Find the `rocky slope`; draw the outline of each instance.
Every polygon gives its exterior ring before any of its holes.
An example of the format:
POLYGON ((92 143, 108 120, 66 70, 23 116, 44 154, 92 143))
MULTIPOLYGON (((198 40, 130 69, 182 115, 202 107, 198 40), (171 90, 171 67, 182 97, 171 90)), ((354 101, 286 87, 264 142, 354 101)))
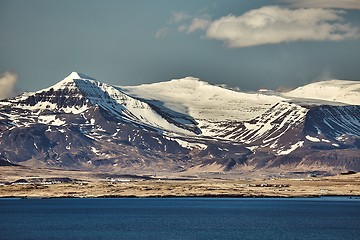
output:
POLYGON ((128 87, 113 86, 99 82, 84 74, 73 72, 63 80, 51 87, 32 93, 24 93, 16 97, 0 101, 0 157, 3 162, 25 165, 111 171, 144 172, 181 171, 192 173, 207 171, 211 172, 282 171, 326 171, 334 173, 349 170, 360 171, 360 120, 359 83, 348 81, 329 81, 305 86, 283 95, 271 92, 243 93, 215 86, 191 77, 159 83, 128 87), (342 89, 336 97, 316 95, 320 88, 333 89, 342 89))

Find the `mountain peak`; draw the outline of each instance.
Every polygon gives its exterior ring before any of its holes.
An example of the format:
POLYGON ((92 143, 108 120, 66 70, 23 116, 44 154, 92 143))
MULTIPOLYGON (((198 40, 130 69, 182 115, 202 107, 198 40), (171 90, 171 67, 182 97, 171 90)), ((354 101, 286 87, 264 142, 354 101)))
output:
POLYGON ((196 82, 201 81, 199 78, 191 76, 187 76, 187 77, 179 79, 175 79, 177 80, 190 81, 195 81, 196 82))
POLYGON ((73 79, 71 80, 80 79, 84 79, 95 80, 97 80, 83 73, 72 71, 74 72, 72 72, 64 79, 73 79))
MULTIPOLYGON (((72 71, 69 75, 59 82, 51 87, 51 88, 58 89, 68 88, 69 89, 75 89, 76 87, 75 81, 73 80, 97 80, 83 73, 72 71)), ((46 90, 48 89, 43 89, 46 90)))
POLYGON ((173 79, 169 82, 174 83, 180 83, 180 84, 182 83, 195 85, 204 84, 208 84, 207 82, 203 81, 199 78, 194 77, 190 76, 186 76, 188 77, 177 79, 173 79))

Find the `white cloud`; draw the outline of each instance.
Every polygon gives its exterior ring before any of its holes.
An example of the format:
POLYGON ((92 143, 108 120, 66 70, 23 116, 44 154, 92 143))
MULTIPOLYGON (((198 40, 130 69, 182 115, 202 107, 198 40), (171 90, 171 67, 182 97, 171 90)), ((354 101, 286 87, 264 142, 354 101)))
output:
POLYGON ((186 13, 182 12, 172 12, 170 20, 170 23, 176 23, 181 22, 187 20, 191 18, 191 16, 186 13))
MULTIPOLYGON (((200 29, 204 29, 208 38, 220 40, 225 42, 227 46, 231 48, 252 46, 268 44, 275 44, 284 42, 303 41, 338 41, 360 37, 360 32, 359 28, 345 22, 341 15, 346 13, 341 10, 321 9, 315 8, 303 9, 291 9, 274 6, 268 6, 248 11, 240 16, 229 15, 210 22, 204 18, 203 25, 190 24, 188 28, 187 32, 191 32, 200 29)), ((199 18, 196 22, 200 22, 199 18)))
POLYGON ((181 24, 178 28, 179 32, 186 31, 187 27, 187 25, 183 23, 191 20, 191 16, 188 14, 184 12, 172 12, 171 15, 170 19, 166 22, 168 26, 161 28, 156 31, 155 36, 157 38, 161 38, 165 37, 168 33, 174 30, 172 25, 176 25, 181 24))
POLYGON ((188 28, 188 25, 184 24, 183 24, 179 26, 178 29, 179 32, 186 32, 188 28))
POLYGON ((156 38, 160 38, 165 37, 169 30, 167 27, 166 27, 159 29, 155 34, 156 38))
POLYGON ((282 0, 282 2, 288 4, 293 7, 300 8, 298 7, 313 8, 328 8, 349 9, 355 9, 360 10, 360 0, 282 0))
POLYGON ((184 13, 177 13, 177 15, 174 15, 174 12, 172 17, 169 22, 181 24, 178 27, 178 31, 181 32, 191 33, 196 31, 199 30, 206 30, 212 22, 208 19, 210 19, 207 13, 205 12, 201 12, 201 16, 193 17, 184 13))
POLYGON ((187 28, 187 33, 191 33, 197 30, 204 30, 208 28, 211 22, 209 20, 205 19, 198 18, 194 18, 191 23, 187 28))
POLYGON ((0 99, 7 98, 12 96, 15 95, 15 85, 18 79, 17 74, 8 71, 0 75, 0 99))

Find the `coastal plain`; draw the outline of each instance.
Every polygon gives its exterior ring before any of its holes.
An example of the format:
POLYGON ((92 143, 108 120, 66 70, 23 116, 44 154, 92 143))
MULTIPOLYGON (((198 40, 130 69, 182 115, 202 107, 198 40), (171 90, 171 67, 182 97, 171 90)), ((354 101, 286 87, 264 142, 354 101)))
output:
POLYGON ((72 171, 53 169, 35 169, 19 166, 1 166, 0 171, 0 198, 12 197, 27 198, 55 198, 60 197, 64 198, 73 197, 80 198, 121 197, 310 197, 333 196, 343 196, 360 197, 360 173, 345 174, 332 176, 316 176, 302 175, 298 177, 296 175, 280 177, 268 177, 262 176, 247 178, 222 174, 198 176, 184 176, 179 173, 170 176, 122 174, 108 174, 101 172, 72 171))

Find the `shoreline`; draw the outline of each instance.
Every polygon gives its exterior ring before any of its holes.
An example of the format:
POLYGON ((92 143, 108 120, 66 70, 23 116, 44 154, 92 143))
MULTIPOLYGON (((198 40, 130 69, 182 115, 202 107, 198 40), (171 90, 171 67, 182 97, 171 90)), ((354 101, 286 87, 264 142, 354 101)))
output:
POLYGON ((229 195, 223 194, 225 195, 190 195, 186 196, 166 195, 143 196, 129 195, 118 195, 86 196, 63 196, 41 197, 15 196, 1 196, 0 199, 12 199, 16 200, 25 199, 41 199, 45 200, 52 199, 182 199, 186 198, 197 199, 207 199, 211 198, 218 199, 227 199, 225 198, 234 199, 308 199, 331 198, 345 198, 357 200, 360 200, 360 195, 313 195, 293 196, 261 195, 257 196, 239 195, 229 195))
POLYGON ((262 180, 222 180, 204 179, 206 180, 186 181, 162 181, 148 180, 144 181, 120 182, 115 183, 104 181, 97 181, 84 183, 78 182, 70 183, 48 184, 22 184, 4 185, 0 186, 0 198, 308 198, 331 197, 360 197, 360 179, 352 181, 345 179, 338 179, 296 180, 292 179, 262 180))
POLYGON ((181 179, 175 179, 174 175, 156 179, 152 178, 136 178, 132 175, 113 175, 109 176, 100 174, 85 172, 76 172, 48 170, 43 169, 37 170, 24 168, 2 167, 0 174, 0 198, 121 198, 314 198, 331 196, 346 197, 360 197, 360 173, 348 175, 340 175, 324 177, 298 178, 254 179, 219 179, 215 178, 181 179))

